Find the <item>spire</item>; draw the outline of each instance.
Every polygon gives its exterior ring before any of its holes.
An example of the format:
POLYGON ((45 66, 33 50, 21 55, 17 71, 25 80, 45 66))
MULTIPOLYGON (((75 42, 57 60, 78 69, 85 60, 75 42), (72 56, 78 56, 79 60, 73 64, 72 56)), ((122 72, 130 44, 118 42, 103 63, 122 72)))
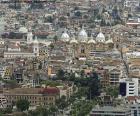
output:
POLYGON ((99 32, 100 30, 100 34, 102 32, 102 28, 100 26, 99 32))
POLYGON ((67 29, 65 27, 64 29, 64 33, 67 33, 67 29))
POLYGON ((36 35, 35 38, 34 43, 38 44, 38 40, 36 35))

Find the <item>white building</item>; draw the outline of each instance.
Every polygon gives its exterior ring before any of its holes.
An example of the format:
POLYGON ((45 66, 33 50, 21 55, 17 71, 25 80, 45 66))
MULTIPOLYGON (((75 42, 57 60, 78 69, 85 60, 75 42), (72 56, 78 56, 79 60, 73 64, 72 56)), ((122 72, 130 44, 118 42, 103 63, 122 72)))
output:
POLYGON ((130 108, 131 108, 131 116, 140 116, 140 104, 138 103, 134 103, 136 104, 132 104, 130 108))
POLYGON ((4 95, 2 94, 0 94, 0 108, 6 108, 7 106, 7 101, 4 95))
POLYGON ((123 78, 125 79, 120 79, 120 83, 126 83, 126 87, 124 88, 127 89, 123 91, 126 91, 126 96, 138 96, 138 84, 139 86, 138 82, 138 78, 123 78))
POLYGON ((35 57, 37 56, 33 53, 21 52, 4 52, 4 58, 14 58, 18 57, 25 58, 30 58, 35 57))
POLYGON ((140 0, 125 0, 124 5, 126 7, 138 7, 140 2, 138 1, 140 0))
POLYGON ((3 78, 5 74, 6 68, 6 66, 1 66, 0 69, 0 76, 3 78))
POLYGON ((134 58, 140 58, 140 52, 136 51, 137 52, 130 52, 126 53, 126 57, 127 59, 134 58))

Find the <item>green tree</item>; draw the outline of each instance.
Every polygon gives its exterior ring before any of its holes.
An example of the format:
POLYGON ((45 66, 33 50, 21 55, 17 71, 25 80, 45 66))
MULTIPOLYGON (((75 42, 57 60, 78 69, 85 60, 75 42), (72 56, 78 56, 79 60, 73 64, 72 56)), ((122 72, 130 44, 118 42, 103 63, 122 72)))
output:
POLYGON ((53 21, 53 17, 52 16, 48 16, 47 18, 47 22, 52 23, 53 21))
POLYGON ((101 22, 100 26, 101 24, 101 26, 105 26, 106 24, 104 19, 102 19, 101 22))
POLYGON ((95 72, 93 72, 91 76, 90 74, 90 78, 91 78, 88 83, 88 85, 89 89, 87 93, 88 97, 88 99, 92 99, 95 98, 95 97, 100 95, 100 81, 97 73, 95 72))
POLYGON ((56 100, 56 104, 59 109, 64 110, 64 107, 65 109, 68 105, 68 102, 66 100, 66 96, 62 96, 60 99, 56 100))
POLYGON ((128 14, 128 18, 131 18, 133 16, 130 14, 128 14))
POLYGON ((79 10, 79 7, 76 6, 74 9, 75 10, 79 10))
POLYGON ((107 87, 105 91, 106 91, 106 94, 116 98, 117 96, 118 98, 119 92, 119 87, 117 86, 110 86, 108 87, 107 87))
POLYGON ((85 74, 84 70, 81 70, 80 75, 82 77, 84 77, 85 74))
POLYGON ((58 69, 57 76, 58 78, 63 79, 65 74, 65 73, 61 68, 59 71, 58 69))
POLYGON ((58 108, 56 106, 52 105, 53 106, 50 106, 49 110, 50 114, 55 115, 56 113, 57 111, 58 113, 58 108))
POLYGON ((56 42, 58 40, 58 36, 56 34, 53 38, 54 41, 56 42))
POLYGON ((54 49, 54 45, 52 44, 50 44, 50 48, 51 50, 54 49))
POLYGON ((20 99, 22 100, 18 100, 16 104, 17 109, 20 111, 24 111, 29 109, 29 106, 30 104, 28 100, 26 100, 20 99))

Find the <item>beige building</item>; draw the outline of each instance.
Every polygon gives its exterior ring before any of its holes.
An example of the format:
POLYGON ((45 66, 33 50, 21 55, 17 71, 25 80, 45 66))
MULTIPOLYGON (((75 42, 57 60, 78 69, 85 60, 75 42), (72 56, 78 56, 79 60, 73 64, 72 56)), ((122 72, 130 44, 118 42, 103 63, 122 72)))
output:
POLYGON ((75 57, 80 59, 84 59, 88 58, 93 57, 95 52, 103 52, 113 50, 114 48, 118 48, 119 47, 118 45, 120 41, 116 40, 117 38, 116 36, 111 34, 112 33, 105 35, 103 34, 101 28, 100 30, 96 37, 93 37, 95 36, 91 34, 91 37, 89 37, 87 33, 83 27, 76 37, 74 36, 70 37, 65 29, 64 33, 62 33, 61 40, 62 41, 65 43, 66 43, 70 46, 72 55, 72 57, 75 57))
POLYGON ((60 93, 59 89, 55 87, 48 87, 44 88, 17 88, 5 91, 4 92, 4 96, 6 97, 8 104, 8 106, 14 105, 19 99, 24 99, 29 101, 30 102, 30 106, 34 106, 43 105, 41 106, 54 105, 57 98, 58 99, 59 99, 60 93))
POLYGON ((73 86, 74 88, 74 84, 72 83, 68 83, 70 84, 66 84, 61 86, 57 86, 58 89, 59 87, 60 93, 60 97, 65 96, 67 100, 68 98, 69 100, 70 96, 74 93, 73 86))

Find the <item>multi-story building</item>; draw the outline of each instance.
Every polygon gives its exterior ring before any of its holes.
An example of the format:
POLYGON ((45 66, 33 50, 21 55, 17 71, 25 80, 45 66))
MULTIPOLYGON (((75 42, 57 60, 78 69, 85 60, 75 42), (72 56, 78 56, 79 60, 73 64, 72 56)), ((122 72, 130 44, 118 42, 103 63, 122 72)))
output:
POLYGON ((138 78, 129 78, 127 79, 120 79, 120 94, 123 96, 138 96, 138 87, 139 83, 138 82, 138 78))
POLYGON ((57 98, 58 100, 60 96, 60 92, 58 88, 54 87, 47 87, 45 88, 17 88, 5 91, 4 92, 4 96, 6 97, 8 106, 14 105, 18 100, 23 99, 27 100, 29 101, 31 106, 35 106, 40 105, 44 106, 51 105, 55 105, 55 102, 57 98))
POLYGON ((125 0, 124 5, 126 7, 138 7, 140 2, 138 1, 140 0, 132 0, 134 1, 130 0, 125 0))
POLYGON ((129 108, 121 107, 115 107, 109 106, 105 106, 103 107, 93 108, 91 112, 90 111, 90 116, 131 116, 131 112, 129 108))
POLYGON ((65 96, 66 96, 66 99, 69 99, 74 92, 73 88, 74 86, 74 84, 72 83, 67 83, 69 84, 64 84, 64 86, 57 86, 58 89, 59 87, 60 93, 60 97, 65 96))
POLYGON ((110 71, 109 74, 109 81, 110 85, 118 85, 119 84, 120 74, 120 70, 116 69, 114 69, 110 71))
POLYGON ((131 108, 131 116, 139 116, 140 114, 140 104, 138 103, 134 104, 132 104, 130 108, 131 108))

